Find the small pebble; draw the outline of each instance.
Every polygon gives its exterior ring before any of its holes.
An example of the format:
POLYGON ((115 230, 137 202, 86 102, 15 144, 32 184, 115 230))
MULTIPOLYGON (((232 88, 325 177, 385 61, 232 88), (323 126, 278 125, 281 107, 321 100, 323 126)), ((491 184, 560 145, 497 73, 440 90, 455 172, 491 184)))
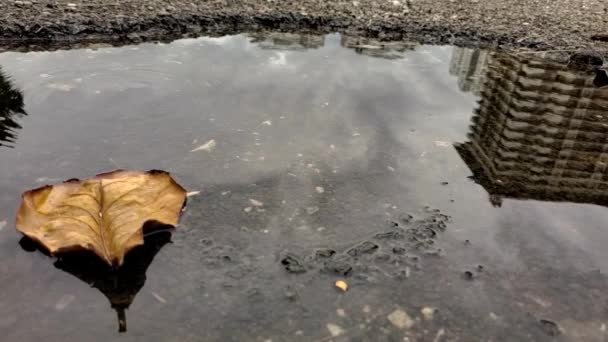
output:
POLYGON ((394 326, 400 329, 409 329, 414 325, 414 321, 412 319, 405 311, 401 309, 397 309, 388 315, 387 318, 394 326))
POLYGON ((316 207, 308 207, 306 210, 309 215, 311 215, 319 211, 319 208, 315 206, 316 207))
POLYGON ((249 201, 251 205, 255 206, 256 207, 260 207, 264 205, 263 202, 259 201, 255 199, 250 199, 249 201))
POLYGON ((421 310, 422 315, 423 315, 426 320, 432 320, 436 309, 435 309, 431 307, 423 307, 421 310))
POLYGON ((58 311, 62 311, 63 310, 75 300, 75 296, 73 295, 64 295, 59 299, 55 305, 55 309, 58 311))
POLYGON ((151 295, 158 301, 163 304, 166 304, 167 302, 167 300, 158 294, 154 292, 151 292, 151 295))
POLYGON ((341 335, 345 332, 342 327, 332 323, 328 323, 326 326, 332 337, 336 337, 341 335))
POLYGON ((470 271, 465 271, 464 274, 465 279, 470 280, 472 280, 474 276, 472 272, 470 271))
POLYGON ((298 298, 298 293, 296 289, 292 286, 287 286, 285 293, 285 296, 288 300, 292 301, 296 301, 298 298))
POLYGON ((345 292, 348 290, 348 284, 343 280, 337 280, 335 283, 335 287, 345 292))
POLYGON ((346 317, 346 314, 344 309, 337 309, 336 312, 339 317, 346 317))

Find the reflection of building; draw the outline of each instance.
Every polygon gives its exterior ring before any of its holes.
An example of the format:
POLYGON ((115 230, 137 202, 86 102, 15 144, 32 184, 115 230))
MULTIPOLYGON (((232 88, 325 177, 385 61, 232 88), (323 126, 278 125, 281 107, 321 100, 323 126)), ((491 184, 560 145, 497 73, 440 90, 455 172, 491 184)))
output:
POLYGON ((473 117, 469 137, 470 141, 455 147, 473 172, 474 178, 489 192, 492 203, 499 206, 503 197, 608 204, 608 89, 593 86, 594 73, 571 69, 562 64, 501 53, 490 53, 485 80, 478 109, 473 117))
POLYGON ((460 90, 467 92, 470 91, 476 95, 480 95, 481 87, 484 82, 484 78, 486 70, 488 51, 476 49, 469 49, 457 47, 454 47, 452 54, 450 65, 450 74, 458 77, 458 83, 460 90))
POLYGON ((391 42, 382 42, 370 38, 354 37, 342 35, 341 38, 341 46, 348 48, 354 49, 356 53, 373 57, 389 59, 396 59, 403 58, 406 52, 413 50, 417 45, 416 43, 399 41, 391 42))
POLYGON ((300 34, 277 32, 257 32, 247 35, 252 38, 251 42, 257 44, 260 48, 265 49, 295 50, 312 49, 323 47, 325 42, 325 35, 300 34))
POLYGON ((0 68, 0 146, 9 146, 16 140, 16 131, 22 127, 15 121, 16 117, 26 115, 24 108, 23 97, 19 90, 14 89, 11 83, 4 75, 0 68))

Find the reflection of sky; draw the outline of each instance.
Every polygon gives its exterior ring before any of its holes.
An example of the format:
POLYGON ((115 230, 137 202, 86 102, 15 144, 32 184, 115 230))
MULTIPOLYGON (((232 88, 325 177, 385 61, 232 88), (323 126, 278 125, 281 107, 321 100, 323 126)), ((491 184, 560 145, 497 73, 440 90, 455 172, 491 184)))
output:
MULTIPOLYGON (((256 50, 244 37, 218 38, 178 41, 175 46, 159 45, 145 45, 135 48, 87 50, 31 54, 4 54, 0 61, 21 85, 27 95, 28 107, 43 111, 38 125, 31 123, 20 142, 23 150, 38 151, 42 148, 71 146, 111 155, 116 162, 127 163, 133 159, 129 154, 145 146, 152 150, 190 151, 191 141, 209 139, 241 129, 253 134, 259 123, 269 119, 280 126, 281 115, 290 119, 289 129, 277 129, 269 139, 275 144, 287 140, 303 149, 324 148, 328 139, 362 132, 358 139, 350 139, 348 148, 341 150, 353 159, 364 151, 376 124, 367 120, 385 120, 391 132, 414 155, 422 154, 430 137, 419 138, 435 125, 433 115, 458 121, 461 125, 441 125, 448 131, 440 133, 434 130, 435 140, 453 140, 457 131, 461 136, 467 124, 459 117, 468 115, 470 101, 451 87, 453 81, 446 77, 445 69, 450 49, 422 47, 403 60, 385 61, 356 55, 353 51, 340 48, 335 35, 329 38, 328 47, 313 52, 256 50), (62 133, 48 136, 49 142, 39 138, 49 130, 62 133), (409 134, 415 121, 419 134, 409 134), (419 120, 421 115, 429 116, 429 120, 419 120), (163 136, 175 141, 163 141, 159 135, 163 136), (102 145, 90 144, 91 138, 102 145), (452 115, 456 108, 462 115, 452 115), (157 145, 149 146, 152 138, 157 145), (436 92, 441 92, 441 102, 436 92), (173 120, 165 120, 168 114, 173 120)), ((283 163, 287 156, 281 155, 274 160, 271 156, 261 168, 275 169, 273 162, 283 163)), ((138 162, 158 163, 157 155, 142 153, 138 162)), ((175 153, 167 153, 166 165, 178 163, 175 153)), ((252 148, 243 140, 239 149, 252 148)))
MULTIPOLYGON (((339 35, 329 35, 322 49, 299 51, 262 50, 241 36, 179 40, 171 44, 144 44, 137 47, 111 48, 21 54, 7 53, 0 55, 0 63, 25 92, 29 116, 15 151, 3 151, 0 182, 15 195, 36 180, 61 179, 67 176, 84 176, 119 166, 125 168, 161 168, 171 170, 197 188, 213 184, 247 182, 288 170, 289 166, 302 160, 327 167, 326 173, 378 167, 397 170, 402 188, 420 202, 446 201, 429 190, 428 186, 459 175, 466 177, 468 169, 446 143, 464 140, 475 98, 458 91, 453 78, 447 74, 451 48, 421 46, 397 60, 388 60, 359 55, 339 46, 339 35), (217 149, 211 154, 195 154, 188 151, 211 139, 216 139, 217 149)), ((480 205, 487 205, 484 191, 465 180, 455 179, 451 196, 457 199, 474 189, 480 196, 480 205)), ((504 212, 488 208, 491 213, 477 213, 491 222, 504 212)), ((472 214, 465 205, 458 213, 472 214)))
MULTIPOLYGON (((338 35, 329 35, 322 49, 287 51, 259 49, 242 36, 180 40, 170 44, 143 44, 136 47, 110 48, 20 54, 0 53, 0 64, 25 94, 27 113, 14 150, 0 150, 0 221, 10 221, 22 190, 69 177, 85 177, 111 168, 162 169, 171 171, 191 190, 237 186, 243 187, 269 178, 276 188, 259 190, 281 194, 282 198, 306 203, 320 180, 335 180, 335 191, 343 196, 344 205, 331 216, 352 216, 349 239, 370 234, 362 222, 385 215, 386 206, 405 210, 427 204, 451 214, 455 219, 447 234, 453 241, 474 240, 478 249, 474 259, 462 248, 447 248, 452 262, 476 263, 489 258, 508 270, 559 258, 561 252, 570 257, 564 268, 606 267, 608 237, 602 230, 607 217, 604 207, 525 201, 506 201, 501 209, 492 207, 484 190, 466 178, 471 173, 450 144, 465 141, 475 97, 458 91, 456 81, 448 72, 451 48, 420 46, 396 61, 369 57, 341 47, 338 35), (213 138, 217 144, 213 151, 189 152, 213 138), (292 174, 300 184, 295 193, 283 193, 292 187, 292 174), (531 245, 538 246, 536 254, 531 254, 531 245)), ((21 272, 16 265, 31 257, 17 254, 17 234, 12 231, 0 236, 0 257, 16 256, 10 272, 21 272)), ((160 277, 150 281, 152 287, 164 287, 160 277)), ((275 218, 269 228, 286 225, 275 218)))

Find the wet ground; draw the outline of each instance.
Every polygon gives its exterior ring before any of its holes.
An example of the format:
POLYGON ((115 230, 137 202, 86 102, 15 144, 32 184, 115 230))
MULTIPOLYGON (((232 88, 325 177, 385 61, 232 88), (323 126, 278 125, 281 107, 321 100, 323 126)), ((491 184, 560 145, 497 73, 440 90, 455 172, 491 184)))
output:
POLYGON ((486 47, 529 48, 537 50, 576 50, 586 48, 606 51, 608 36, 607 3, 602 0, 462 0, 355 0, 351 1, 317 0, 284 1, 268 0, 6 0, 0 3, 0 49, 7 48, 59 47, 93 41, 123 44, 145 40, 159 40, 180 38, 185 36, 231 34, 263 30, 302 31, 321 33, 335 32, 384 40, 412 40, 432 44, 451 44, 470 47, 486 47))
POLYGON ((593 86, 597 73, 539 60, 537 55, 512 55, 451 47, 400 44, 381 49, 338 35, 318 36, 273 34, 180 40, 173 43, 49 52, 0 54, 2 73, 0 123, 0 196, 0 331, 5 341, 110 341, 605 341, 608 306, 606 266, 608 259, 605 152, 608 89, 593 86), (167 170, 190 191, 201 191, 190 198, 180 226, 172 234, 153 237, 126 261, 132 271, 106 276, 31 252, 14 228, 14 216, 22 191, 68 178, 83 178, 114 168, 167 170), (127 307, 128 332, 119 335, 116 315, 110 303, 119 311, 127 307), (342 279, 350 286, 345 293, 333 285, 342 279))

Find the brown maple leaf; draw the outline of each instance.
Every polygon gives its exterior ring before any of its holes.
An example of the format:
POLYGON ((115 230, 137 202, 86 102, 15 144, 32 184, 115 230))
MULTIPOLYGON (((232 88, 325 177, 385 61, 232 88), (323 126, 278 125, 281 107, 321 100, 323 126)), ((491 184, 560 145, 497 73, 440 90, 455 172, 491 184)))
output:
POLYGON ((88 180, 69 180, 60 184, 50 185, 25 192, 22 197, 22 202, 17 214, 16 226, 20 232, 39 243, 53 255, 65 252, 85 249, 93 252, 109 265, 115 267, 122 265, 126 253, 144 242, 143 227, 145 222, 154 221, 169 225, 177 225, 186 197, 186 190, 173 180, 168 172, 154 170, 146 172, 118 170, 98 175, 88 180))

